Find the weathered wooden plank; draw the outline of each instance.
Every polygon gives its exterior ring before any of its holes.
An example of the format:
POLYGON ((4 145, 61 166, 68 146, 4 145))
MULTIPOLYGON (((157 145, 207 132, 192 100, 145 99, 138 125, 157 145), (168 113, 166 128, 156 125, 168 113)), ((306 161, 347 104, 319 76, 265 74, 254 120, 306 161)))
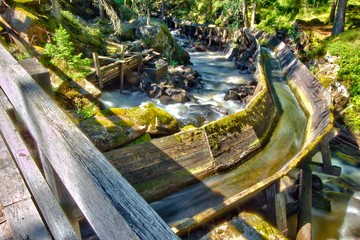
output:
POLYGON ((4 212, 7 218, 7 221, 11 230, 14 239, 38 239, 36 240, 45 239, 52 239, 45 226, 33 202, 30 197, 30 199, 25 200, 15 203, 4 208, 4 212))
POLYGON ((14 239, 27 239, 26 236, 30 239, 51 239, 51 238, 34 204, 31 199, 31 195, 28 190, 10 154, 6 148, 2 137, 0 137, 0 174, 2 183, 0 186, 0 202, 3 207, 3 212, 5 215, 14 239))
POLYGON ((72 122, 40 88, 26 72, 1 45, 0 50, 0 68, 4 70, 0 72, 0 85, 26 124, 29 130, 66 187, 99 237, 105 239, 148 239, 152 238, 173 239, 178 238, 156 213, 136 192, 130 185, 72 122))
POLYGON ((214 174, 215 170, 209 148, 204 131, 199 130, 190 132, 182 132, 175 135, 153 140, 149 143, 145 143, 108 152, 104 154, 113 165, 135 188, 146 200, 153 201, 177 191, 194 182, 214 174))
MULTIPOLYGON (((78 239, 73 229, 56 199, 31 156, 24 143, 18 134, 15 128, 11 123, 11 119, 7 118, 6 112, 2 109, 0 104, 0 128, 4 137, 6 138, 8 145, 29 187, 52 234, 57 239, 78 239)), ((0 98, 5 98, 4 93, 0 89, 0 98)), ((9 186, 9 189, 14 189, 14 186, 9 186)))
POLYGON ((13 239, 10 228, 7 222, 5 221, 6 222, 1 222, 0 225, 0 239, 3 240, 13 240, 13 239))
POLYGON ((93 55, 93 59, 96 71, 97 79, 98 77, 98 83, 101 90, 103 87, 102 77, 102 73, 100 68, 101 68, 99 60, 99 57, 97 52, 94 52, 93 55))
POLYGON ((312 219, 311 215, 312 201, 312 175, 311 171, 303 170, 301 168, 300 177, 300 181, 299 202, 298 223, 297 227, 298 231, 296 239, 311 239, 312 233, 312 229, 311 225, 312 225, 311 219, 312 219))
POLYGON ((26 199, 31 198, 31 196, 26 186, 23 181, 19 172, 15 164, 12 159, 12 157, 8 151, 6 147, 2 137, 0 135, 0 177, 1 181, 0 188, 0 204, 5 207, 19 201, 26 199))

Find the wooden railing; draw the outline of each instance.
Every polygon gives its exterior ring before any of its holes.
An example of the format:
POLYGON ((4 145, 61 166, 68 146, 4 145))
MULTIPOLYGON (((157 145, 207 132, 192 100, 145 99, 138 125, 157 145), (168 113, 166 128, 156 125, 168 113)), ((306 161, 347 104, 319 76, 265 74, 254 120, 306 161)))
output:
POLYGON ((46 223, 52 236, 56 239, 75 239, 79 234, 76 228, 77 219, 74 215, 74 210, 78 207, 100 239, 177 239, 177 237, 157 214, 138 194, 133 188, 104 157, 65 114, 6 50, 1 44, 0 46, 0 77, 1 95, 0 128, 3 136, 26 181, 46 223), (24 124, 35 141, 42 162, 35 163, 19 134, 18 130, 14 126, 9 115, 12 111, 16 119, 24 124), (37 165, 43 166, 38 170, 37 165), (75 226, 75 230, 71 226, 75 226))

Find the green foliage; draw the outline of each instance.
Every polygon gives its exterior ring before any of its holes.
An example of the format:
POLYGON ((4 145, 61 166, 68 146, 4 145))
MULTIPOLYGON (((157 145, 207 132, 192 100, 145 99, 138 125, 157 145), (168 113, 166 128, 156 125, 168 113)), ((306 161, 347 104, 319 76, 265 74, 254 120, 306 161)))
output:
POLYGON ((81 114, 81 119, 84 119, 89 118, 93 116, 97 113, 98 109, 95 104, 95 103, 92 102, 87 105, 83 106, 77 110, 77 112, 80 116, 81 114))
POLYGON ((50 62, 55 65, 63 68, 71 72, 75 75, 71 75, 76 78, 85 76, 89 72, 88 68, 92 62, 88 59, 82 59, 82 53, 76 54, 78 55, 73 55, 74 51, 73 43, 70 40, 70 36, 68 32, 61 26, 55 31, 55 34, 53 38, 54 44, 49 43, 45 45, 45 55, 51 58, 50 62))
POLYGON ((338 80, 342 82, 343 85, 347 86, 351 95, 350 103, 346 109, 345 113, 345 117, 346 121, 350 128, 356 131, 360 131, 360 62, 360 28, 357 28, 346 31, 343 33, 331 38, 325 42, 326 48, 332 56, 333 55, 340 57, 335 61, 340 67, 338 74, 338 80))
POLYGON ((338 73, 338 79, 346 85, 351 85, 349 90, 352 96, 360 95, 360 32, 360 28, 356 28, 345 32, 335 37, 330 39, 327 43, 327 48, 330 54, 341 57, 335 62, 340 65, 340 70, 338 73))
POLYGON ((358 95, 353 97, 352 96, 350 103, 346 109, 345 115, 345 119, 348 124, 351 128, 352 129, 360 133, 360 117, 359 119, 360 113, 360 96, 358 95))

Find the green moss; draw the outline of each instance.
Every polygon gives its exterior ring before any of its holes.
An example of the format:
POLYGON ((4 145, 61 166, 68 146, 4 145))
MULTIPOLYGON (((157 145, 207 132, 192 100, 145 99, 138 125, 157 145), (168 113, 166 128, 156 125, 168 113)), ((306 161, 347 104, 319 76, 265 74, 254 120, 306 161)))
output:
POLYGON ((117 108, 113 108, 107 109, 101 111, 95 115, 95 120, 99 122, 103 126, 107 128, 115 126, 152 126, 160 125, 165 126, 170 129, 178 129, 178 123, 176 119, 164 110, 157 107, 152 103, 148 103, 141 106, 128 109, 117 108))
POLYGON ((193 142, 200 141, 204 140, 203 135, 203 130, 193 127, 195 128, 190 129, 192 130, 184 131, 183 131, 174 135, 174 138, 181 143, 187 142, 191 143, 193 142))
POLYGON ((186 131, 196 129, 196 127, 192 125, 186 125, 188 126, 184 126, 181 130, 182 131, 186 131))
POLYGON ((131 146, 147 142, 150 142, 151 141, 151 137, 150 134, 146 133, 140 136, 140 137, 133 141, 128 144, 124 145, 127 147, 127 146, 131 146))

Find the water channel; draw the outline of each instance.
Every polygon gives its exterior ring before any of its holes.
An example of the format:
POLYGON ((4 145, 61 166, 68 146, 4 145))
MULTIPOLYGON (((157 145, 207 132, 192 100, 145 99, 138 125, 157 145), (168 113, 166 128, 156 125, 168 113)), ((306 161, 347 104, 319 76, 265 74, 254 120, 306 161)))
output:
POLYGON ((171 195, 160 201, 150 204, 167 223, 171 224, 193 216, 204 210, 204 204, 209 208, 222 204, 224 200, 234 196, 245 190, 254 184, 261 181, 275 173, 301 149, 306 126, 306 116, 302 111, 295 97, 282 77, 282 72, 275 58, 268 51, 263 50, 266 56, 267 73, 273 90, 276 96, 278 107, 282 110, 279 122, 272 135, 269 142, 264 149, 249 160, 235 169, 223 174, 219 174, 209 178, 180 192, 171 195), (208 196, 216 196, 211 198, 208 196))
MULTIPOLYGON (((171 195, 160 201, 150 204, 169 225, 191 217, 209 208, 220 205, 228 198, 240 193, 255 182, 259 182, 277 171, 301 149, 306 122, 306 118, 292 93, 283 79, 278 63, 271 53, 263 49, 263 53, 266 57, 266 68, 274 94, 281 111, 279 123, 274 131, 269 143, 261 152, 239 167, 225 174, 219 174, 207 179, 180 192, 171 195)), ((119 95, 119 90, 112 90, 104 92, 101 101, 105 107, 120 107, 125 108, 134 107, 150 101, 169 112, 184 124, 202 125, 197 120, 200 116, 210 122, 224 116, 218 112, 210 110, 209 106, 219 106, 231 113, 241 110, 244 106, 236 102, 227 101, 223 100, 225 92, 236 84, 247 83, 253 79, 248 75, 239 75, 232 62, 226 61, 221 53, 207 52, 190 54, 194 69, 202 75, 204 85, 203 89, 190 92, 197 100, 184 104, 174 104, 164 105, 156 99, 149 99, 143 92, 125 92, 119 95)), ((333 164, 342 167, 342 174, 340 178, 324 175, 320 175, 325 185, 325 192, 331 201, 332 207, 332 212, 313 209, 313 239, 339 239, 344 220, 355 226, 358 220, 354 221, 345 216, 349 201, 353 193, 360 190, 360 156, 359 147, 355 146, 348 151, 348 147, 334 142, 331 146, 333 159, 333 164)), ((296 216, 289 218, 289 225, 294 224, 296 216)), ((359 212, 360 206, 355 206, 349 211, 359 212)), ((314 161, 320 161, 320 155, 316 155, 314 161)))

